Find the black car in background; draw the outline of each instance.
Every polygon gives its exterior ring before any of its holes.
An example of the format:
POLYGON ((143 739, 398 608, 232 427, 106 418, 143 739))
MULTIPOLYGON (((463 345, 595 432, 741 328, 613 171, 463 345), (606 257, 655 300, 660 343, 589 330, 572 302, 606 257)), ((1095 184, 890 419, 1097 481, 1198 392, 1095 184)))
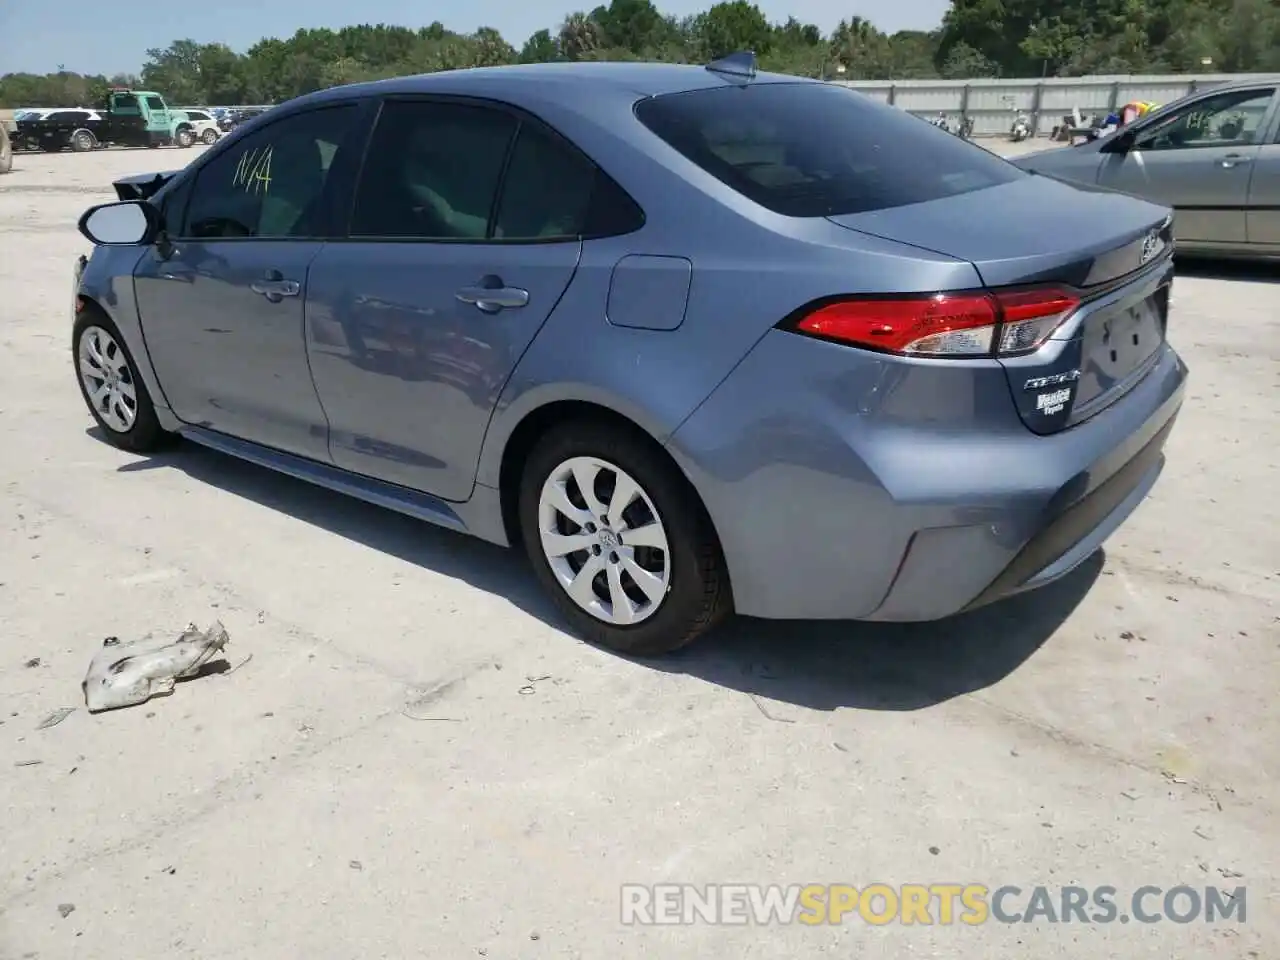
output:
POLYGON ((219 126, 224 133, 229 132, 241 124, 258 116, 265 112, 269 108, 263 107, 250 107, 227 111, 219 120, 219 126))

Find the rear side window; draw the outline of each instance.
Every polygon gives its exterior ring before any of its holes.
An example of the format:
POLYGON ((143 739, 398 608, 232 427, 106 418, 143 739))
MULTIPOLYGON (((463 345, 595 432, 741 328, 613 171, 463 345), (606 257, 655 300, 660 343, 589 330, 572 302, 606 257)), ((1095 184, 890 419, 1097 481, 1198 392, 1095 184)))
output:
POLYGON ((584 156, 538 125, 526 122, 521 126, 508 166, 494 228, 493 238, 507 240, 542 240, 576 238, 582 234, 596 182, 594 165, 584 156))
POLYGON ((437 102, 394 101, 384 104, 368 148, 357 191, 350 229, 351 236, 436 240, 484 240, 511 142, 519 123, 511 114, 483 107, 437 102))
POLYGON ((840 86, 814 83, 778 83, 723 87, 654 97, 638 103, 635 113, 641 122, 681 154, 741 194, 773 212, 795 218, 853 214, 935 200, 1011 182, 1028 175, 984 150, 921 121, 904 111, 879 104, 840 86))
POLYGON ((382 108, 361 172, 349 231, 351 238, 483 242, 552 242, 629 233, 643 225, 644 215, 623 189, 566 139, 540 122, 498 109, 465 102, 431 101, 388 101, 382 108))

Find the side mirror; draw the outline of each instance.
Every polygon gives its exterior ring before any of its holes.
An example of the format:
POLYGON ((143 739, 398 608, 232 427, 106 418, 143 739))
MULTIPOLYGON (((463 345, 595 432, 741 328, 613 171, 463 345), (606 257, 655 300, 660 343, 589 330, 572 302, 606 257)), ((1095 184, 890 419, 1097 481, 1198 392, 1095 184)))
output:
POLYGON ((1100 152, 1123 154, 1128 152, 1132 149, 1136 139, 1136 132, 1132 130, 1121 130, 1099 148, 1100 152))
POLYGON ((81 234, 94 244, 102 246, 125 245, 144 245, 152 243, 162 231, 163 225, 159 210, 147 201, 125 201, 103 204, 90 208, 80 219, 77 226, 81 234))

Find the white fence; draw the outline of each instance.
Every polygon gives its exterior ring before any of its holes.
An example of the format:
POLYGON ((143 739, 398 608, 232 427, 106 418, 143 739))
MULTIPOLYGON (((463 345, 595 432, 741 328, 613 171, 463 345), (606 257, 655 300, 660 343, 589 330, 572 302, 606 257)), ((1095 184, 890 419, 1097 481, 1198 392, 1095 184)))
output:
POLYGON ((1236 74, 1187 74, 1142 76, 1090 76, 1074 78, 873 81, 840 81, 844 85, 921 116, 933 117, 942 112, 955 121, 972 118, 974 136, 992 136, 1008 132, 1017 111, 1028 113, 1035 134, 1045 136, 1076 107, 1085 118, 1095 113, 1105 115, 1134 100, 1168 103, 1199 89, 1254 75, 1236 74))

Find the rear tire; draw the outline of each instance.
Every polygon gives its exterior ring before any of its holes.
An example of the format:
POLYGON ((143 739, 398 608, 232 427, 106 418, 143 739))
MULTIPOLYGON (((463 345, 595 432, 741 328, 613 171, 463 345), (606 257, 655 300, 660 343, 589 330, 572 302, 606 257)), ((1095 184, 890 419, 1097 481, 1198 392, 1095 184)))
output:
POLYGON ((115 324, 98 310, 89 309, 79 314, 73 327, 72 353, 82 397, 98 427, 113 446, 136 453, 145 453, 162 449, 176 437, 160 426, 149 392, 137 371, 137 366, 115 324))
POLYGON ((72 138, 71 145, 74 152, 91 152, 97 145, 97 141, 93 134, 86 130, 76 131, 72 138))
POLYGON ((218 140, 218 133, 212 129, 206 129, 201 136, 201 140, 207 145, 212 145, 218 140))
POLYGON ((729 579, 720 546, 710 521, 686 479, 651 440, 617 427, 585 419, 562 424, 544 436, 531 451, 521 479, 518 511, 522 539, 538 579, 576 633, 589 642, 625 655, 656 656, 680 649, 708 630, 732 609, 729 579))

